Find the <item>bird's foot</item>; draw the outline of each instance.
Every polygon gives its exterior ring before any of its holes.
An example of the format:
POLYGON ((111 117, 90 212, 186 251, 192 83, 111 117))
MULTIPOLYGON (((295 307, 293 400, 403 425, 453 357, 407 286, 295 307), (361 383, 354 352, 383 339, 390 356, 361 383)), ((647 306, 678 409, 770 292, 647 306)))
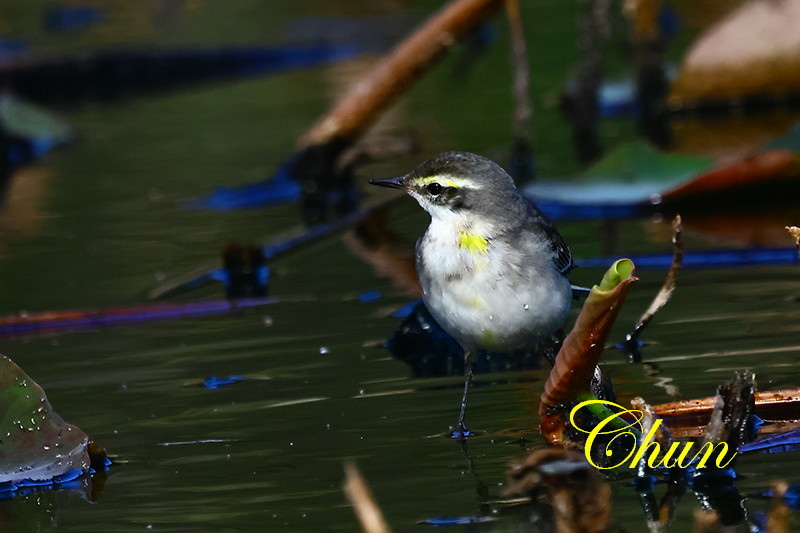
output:
POLYGON ((470 437, 475 435, 467 428, 463 422, 459 422, 456 426, 451 426, 449 431, 449 435, 451 439, 456 439, 460 441, 466 441, 470 437))

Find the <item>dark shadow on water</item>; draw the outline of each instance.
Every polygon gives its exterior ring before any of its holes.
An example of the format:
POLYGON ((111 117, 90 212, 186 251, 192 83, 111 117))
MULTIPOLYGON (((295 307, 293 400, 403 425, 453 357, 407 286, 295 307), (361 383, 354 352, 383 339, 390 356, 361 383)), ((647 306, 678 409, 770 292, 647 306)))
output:
POLYGON ((20 63, 6 67, 0 73, 0 86, 40 103, 74 106, 83 102, 114 100, 198 83, 277 73, 352 58, 359 53, 358 47, 350 45, 320 45, 310 46, 256 47, 234 47, 203 49, 134 50, 99 52, 85 56, 75 56, 20 63))
MULTIPOLYGON (((386 347, 395 358, 409 365, 414 377, 422 377, 463 376, 465 371, 464 352, 460 345, 439 326, 422 303, 418 303, 387 342, 386 347)), ((508 353, 490 352, 481 349, 476 357, 475 374, 500 373, 504 372, 537 369, 541 368, 541 358, 539 354, 523 351, 508 353)), ((480 386, 479 380, 474 385, 480 386)))

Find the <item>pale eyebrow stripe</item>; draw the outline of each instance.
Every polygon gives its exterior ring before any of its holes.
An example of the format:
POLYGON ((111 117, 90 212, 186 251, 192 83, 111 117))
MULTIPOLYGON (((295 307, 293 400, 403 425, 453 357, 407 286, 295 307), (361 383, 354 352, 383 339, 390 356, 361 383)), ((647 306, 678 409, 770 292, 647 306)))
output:
POLYGON ((481 189, 481 185, 473 180, 455 177, 450 175, 433 175, 435 176, 430 176, 418 178, 414 181, 419 185, 424 186, 435 182, 447 187, 481 189))

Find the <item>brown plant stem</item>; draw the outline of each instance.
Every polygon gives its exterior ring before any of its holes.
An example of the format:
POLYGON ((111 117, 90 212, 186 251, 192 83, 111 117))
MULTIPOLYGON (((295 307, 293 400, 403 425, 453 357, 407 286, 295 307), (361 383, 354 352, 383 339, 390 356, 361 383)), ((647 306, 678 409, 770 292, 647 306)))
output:
POLYGON ((607 272, 599 286, 593 287, 572 329, 564 341, 558 354, 543 391, 539 408, 540 430, 551 445, 568 446, 572 444, 564 435, 566 416, 572 404, 580 395, 589 393, 591 380, 611 329, 628 293, 638 278, 633 275, 634 265, 630 260, 623 259, 616 262, 607 272))
POLYGON ((524 30, 521 19, 520 4, 519 0, 505 0, 506 14, 510 29, 512 50, 513 84, 512 89, 515 105, 513 120, 514 135, 518 141, 529 142, 530 134, 529 123, 533 113, 530 98, 530 72, 524 30))
POLYGON ((372 125, 397 97, 411 87, 460 36, 495 13, 504 0, 452 0, 414 31, 345 92, 327 113, 308 129, 298 140, 298 150, 289 162, 289 171, 301 188, 300 209, 305 225, 312 226, 341 218, 358 209, 358 196, 354 173, 354 162, 342 164, 348 159, 345 155, 359 137, 372 125))
POLYGON ((301 150, 312 146, 332 143, 339 140, 352 140, 356 138, 375 122, 382 111, 387 108, 396 97, 411 87, 442 54, 455 43, 458 37, 495 13, 502 4, 502 0, 452 0, 399 44, 365 76, 359 80, 335 103, 333 107, 301 136, 299 142, 301 150))
POLYGON ((345 476, 345 480, 343 486, 343 490, 354 510, 364 533, 391 533, 391 530, 384 519, 382 513, 371 492, 367 484, 356 465, 349 461, 344 464, 345 476))
MULTIPOLYGON (((691 428, 699 428, 707 424, 715 404, 715 396, 697 399, 685 400, 651 406, 655 413, 663 419, 673 433, 679 436, 691 436, 691 428)), ((755 404, 754 413, 766 421, 779 425, 783 423, 792 423, 796 421, 798 409, 800 405, 800 388, 794 388, 760 392, 755 392, 754 397, 755 404)), ((699 435, 702 431, 698 430, 694 432, 699 435)))
POLYGON ((512 123, 514 138, 509 171, 518 184, 526 182, 534 176, 533 151, 531 140, 530 124, 533 113, 533 109, 530 98, 530 72, 526 41, 522 20, 519 0, 505 0, 506 16, 509 26, 512 51, 511 60, 513 73, 512 92, 514 107, 512 118, 512 123))

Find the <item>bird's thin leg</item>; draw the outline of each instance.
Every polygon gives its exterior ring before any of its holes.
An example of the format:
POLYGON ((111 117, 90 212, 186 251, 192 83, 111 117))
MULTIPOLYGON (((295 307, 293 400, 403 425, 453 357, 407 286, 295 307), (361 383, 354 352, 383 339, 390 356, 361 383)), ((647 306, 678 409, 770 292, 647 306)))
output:
POLYGON ((469 389, 473 378, 475 359, 475 354, 470 348, 464 351, 465 371, 464 386, 459 417, 457 425, 452 434, 454 438, 466 439, 469 433, 465 424, 465 419, 469 389))
POLYGON ((563 330, 559 330, 548 339, 544 341, 540 346, 540 350, 545 357, 550 362, 551 366, 555 366, 555 360, 558 352, 563 342, 564 336, 563 330))

